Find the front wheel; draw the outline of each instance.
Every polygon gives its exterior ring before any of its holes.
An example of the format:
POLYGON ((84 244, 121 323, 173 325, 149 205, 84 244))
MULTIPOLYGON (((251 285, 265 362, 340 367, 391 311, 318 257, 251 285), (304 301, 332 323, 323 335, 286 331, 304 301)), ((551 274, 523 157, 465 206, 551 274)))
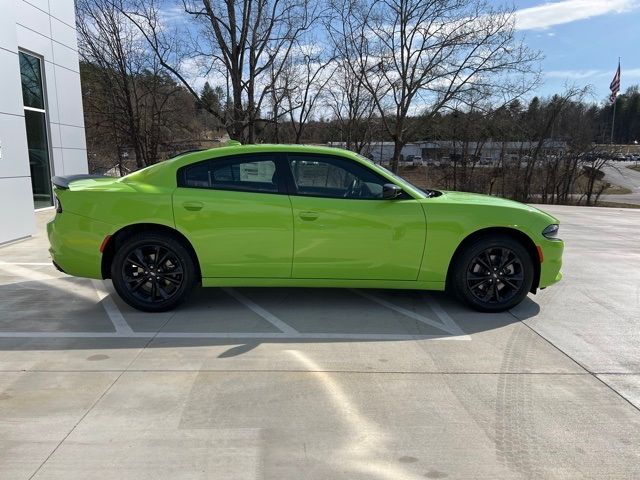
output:
POLYGON ((158 312, 172 309, 185 300, 192 291, 197 279, 196 269, 193 258, 181 242, 169 236, 158 233, 140 233, 129 238, 116 250, 111 269, 111 276, 115 290, 126 303, 139 310, 151 312, 158 312))
POLYGON ((482 237, 467 247, 457 255, 453 266, 451 283, 456 295, 473 308, 480 311, 489 312, 499 312, 507 310, 520 303, 530 291, 534 276, 534 269, 532 260, 528 252, 520 242, 508 236, 497 235, 493 236, 482 237))

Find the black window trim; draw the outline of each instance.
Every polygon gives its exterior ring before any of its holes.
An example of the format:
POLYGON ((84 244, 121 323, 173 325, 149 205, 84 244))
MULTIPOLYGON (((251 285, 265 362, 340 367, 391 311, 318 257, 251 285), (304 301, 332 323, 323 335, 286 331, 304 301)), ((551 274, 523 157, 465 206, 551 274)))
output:
POLYGON ((327 195, 311 194, 298 194, 290 162, 290 156, 316 158, 320 157, 328 163, 333 164, 342 168, 337 162, 350 162, 369 171, 372 174, 383 182, 383 185, 387 183, 394 184, 402 188, 402 194, 396 199, 413 199, 413 197, 406 192, 402 186, 388 179, 374 170, 365 165, 350 158, 338 155, 320 153, 294 152, 286 152, 284 155, 288 173, 287 178, 287 186, 291 196, 318 198, 323 198, 347 200, 370 201, 376 201, 389 200, 382 198, 359 198, 339 197, 327 195))
POLYGON ((363 164, 348 157, 333 154, 302 152, 273 151, 275 152, 251 152, 207 158, 179 167, 176 173, 177 188, 183 188, 216 191, 233 191, 241 193, 251 193, 273 195, 285 195, 302 197, 368 201, 380 201, 386 199, 380 198, 373 199, 363 198, 348 198, 332 196, 302 194, 298 193, 290 163, 289 156, 316 158, 320 157, 329 163, 336 162, 351 162, 365 169, 385 183, 392 183, 403 189, 402 194, 394 200, 414 199, 414 197, 405 191, 403 187, 363 164), (280 171, 280 176, 277 186, 279 191, 275 192, 243 190, 229 188, 223 188, 205 187, 186 185, 185 173, 188 168, 205 163, 213 162, 228 163, 233 163, 245 157, 264 157, 274 162, 276 166, 276 171, 280 171))
POLYGON ((249 193, 273 195, 289 195, 289 178, 291 174, 288 164, 280 152, 250 152, 241 154, 227 155, 203 159, 183 166, 178 169, 176 174, 177 188, 195 189, 215 191, 230 191, 242 193, 249 193), (273 192, 256 190, 243 190, 232 188, 209 187, 188 185, 186 183, 186 171, 190 168, 205 163, 209 164, 214 162, 220 165, 233 164, 237 162, 242 163, 242 158, 258 158, 256 161, 272 160, 276 167, 276 172, 279 172, 279 178, 276 184, 278 190, 273 192), (265 160, 258 160, 263 156, 265 160))

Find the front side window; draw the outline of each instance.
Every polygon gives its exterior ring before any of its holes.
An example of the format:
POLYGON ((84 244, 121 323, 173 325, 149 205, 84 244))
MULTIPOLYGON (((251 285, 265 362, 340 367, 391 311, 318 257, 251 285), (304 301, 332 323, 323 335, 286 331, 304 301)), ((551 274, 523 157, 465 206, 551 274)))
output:
POLYGON ((356 162, 341 158, 319 155, 290 155, 288 157, 295 184, 297 195, 336 198, 359 199, 383 199, 383 186, 388 181, 374 172, 356 162))
POLYGON ((276 162, 272 159, 249 156, 248 157, 216 160, 209 160, 185 167, 182 171, 179 180, 179 187, 204 188, 219 190, 231 190, 264 193, 279 193, 279 188, 276 162))
POLYGON ((42 62, 40 58, 23 52, 19 52, 19 57, 26 132, 28 149, 32 189, 35 209, 52 206, 51 175, 47 129, 47 125, 42 70, 42 62))

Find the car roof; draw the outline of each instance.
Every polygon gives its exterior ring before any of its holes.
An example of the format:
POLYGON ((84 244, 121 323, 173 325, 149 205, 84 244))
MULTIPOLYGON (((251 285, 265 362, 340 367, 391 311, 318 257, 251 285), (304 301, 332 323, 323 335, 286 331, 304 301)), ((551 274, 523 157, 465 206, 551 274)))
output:
POLYGON ((205 160, 213 160, 226 158, 235 155, 239 155, 265 153, 292 153, 315 154, 339 156, 353 160, 358 162, 367 164, 371 161, 351 151, 334 147, 311 145, 289 144, 255 144, 243 145, 240 144, 228 146, 211 148, 205 150, 185 152, 156 165, 164 165, 164 169, 172 169, 176 170, 183 166, 205 160))
MULTIPOLYGON (((359 156, 348 150, 338 148, 319 145, 279 144, 253 144, 243 145, 239 144, 227 146, 211 148, 205 150, 186 152, 175 157, 171 161, 181 158, 188 158, 189 160, 209 158, 213 159, 237 154, 283 152, 315 153, 339 155, 354 158, 359 156)), ((190 161, 185 163, 191 163, 190 161)))

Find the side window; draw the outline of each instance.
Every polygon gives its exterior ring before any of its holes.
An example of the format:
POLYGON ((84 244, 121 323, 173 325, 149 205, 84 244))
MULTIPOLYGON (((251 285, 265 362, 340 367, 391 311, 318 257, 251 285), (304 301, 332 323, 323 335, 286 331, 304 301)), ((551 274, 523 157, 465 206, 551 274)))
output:
POLYGON ((289 154, 288 158, 298 195, 338 198, 359 199, 383 199, 383 185, 389 182, 374 172, 356 162, 336 157, 317 155, 301 155, 289 154))
POLYGON ((184 185, 181 186, 200 188, 210 188, 211 184, 209 168, 209 161, 205 161, 188 167, 184 171, 184 185))
POLYGON ((276 162, 272 159, 254 156, 246 156, 227 159, 209 160, 185 167, 179 177, 179 186, 195 188, 204 188, 220 190, 233 190, 250 192, 279 193, 276 171, 276 162))

